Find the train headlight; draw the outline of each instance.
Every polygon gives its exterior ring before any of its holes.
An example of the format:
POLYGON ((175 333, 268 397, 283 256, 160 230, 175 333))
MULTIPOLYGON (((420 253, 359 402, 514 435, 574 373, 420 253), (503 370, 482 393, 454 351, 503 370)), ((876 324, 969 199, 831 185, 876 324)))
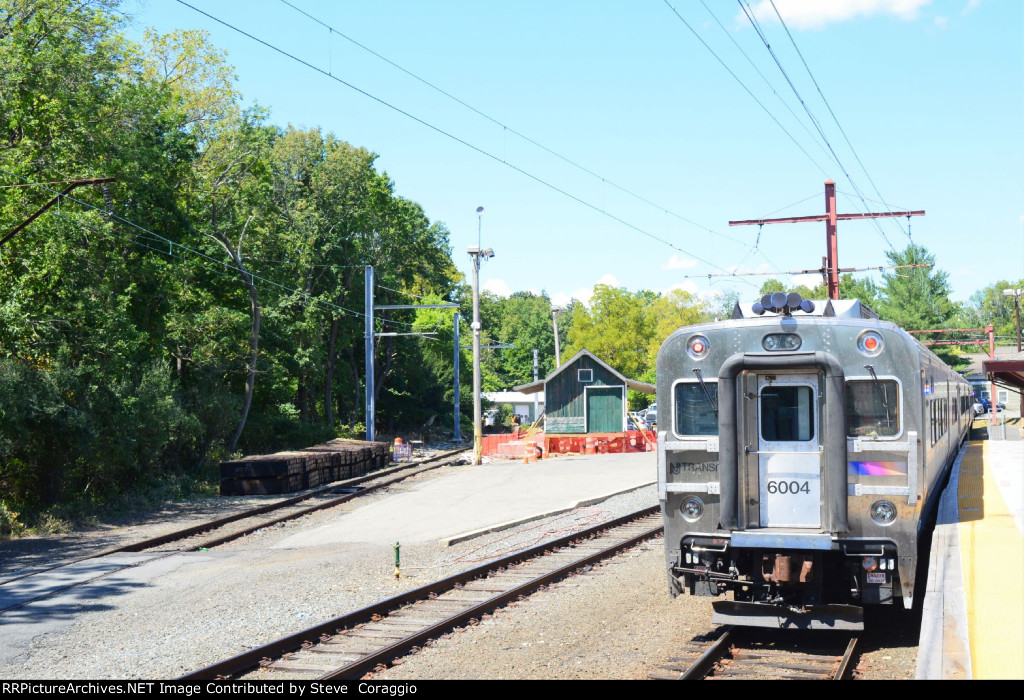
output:
POLYGON ((680 506, 681 513, 684 519, 689 522, 696 522, 701 518, 704 512, 704 503, 698 496, 687 496, 680 506))
POLYGON ((707 356, 709 349, 708 339, 701 335, 695 335, 688 340, 687 347, 687 352, 692 359, 699 360, 707 356))
POLYGON ((862 568, 866 571, 875 571, 878 567, 878 562, 876 558, 872 556, 867 556, 862 559, 862 568))
POLYGON ((872 503, 869 513, 872 520, 879 525, 887 526, 892 524, 897 519, 897 510, 895 505, 891 502, 887 500, 880 500, 872 503))
POLYGON ((858 350, 865 355, 873 357, 878 355, 882 352, 883 346, 883 340, 881 334, 875 331, 865 331, 859 337, 857 341, 858 350))
POLYGON ((771 334, 765 336, 762 340, 762 347, 768 351, 790 351, 799 349, 802 342, 799 335, 787 333, 771 334))

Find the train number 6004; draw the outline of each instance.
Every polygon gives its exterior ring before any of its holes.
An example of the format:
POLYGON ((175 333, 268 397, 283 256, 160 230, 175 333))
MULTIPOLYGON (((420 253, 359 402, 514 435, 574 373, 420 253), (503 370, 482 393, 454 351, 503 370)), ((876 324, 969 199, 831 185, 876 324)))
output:
POLYGON ((770 480, 767 484, 767 491, 771 494, 787 494, 810 493, 809 481, 778 481, 770 480))

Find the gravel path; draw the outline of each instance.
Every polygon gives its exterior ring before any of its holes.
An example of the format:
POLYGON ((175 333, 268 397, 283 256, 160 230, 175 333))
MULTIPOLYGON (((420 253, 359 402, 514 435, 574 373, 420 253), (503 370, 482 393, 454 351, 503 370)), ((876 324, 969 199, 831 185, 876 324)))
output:
MULTIPOLYGON (((434 541, 402 546, 402 578, 394 580, 393 547, 366 543, 275 550, 275 542, 321 526, 337 516, 433 479, 475 467, 455 466, 431 471, 341 506, 265 529, 211 551, 180 554, 110 576, 89 587, 0 615, 0 678, 9 679, 167 679, 200 668, 266 642, 532 544, 602 520, 657 504, 654 487, 645 487, 592 506, 444 548, 434 541)), ((668 597, 660 540, 634 549, 626 556, 558 584, 485 620, 480 625, 453 633, 379 676, 384 679, 475 678, 643 678, 681 642, 711 632, 709 598, 668 597)), ((0 572, 37 566, 175 529, 183 519, 198 520, 232 512, 254 503, 251 499, 219 499, 167 509, 146 521, 87 533, 0 543, 0 572)), ((865 677, 912 678, 916 662, 916 637, 912 645, 904 638, 865 657, 865 677)))

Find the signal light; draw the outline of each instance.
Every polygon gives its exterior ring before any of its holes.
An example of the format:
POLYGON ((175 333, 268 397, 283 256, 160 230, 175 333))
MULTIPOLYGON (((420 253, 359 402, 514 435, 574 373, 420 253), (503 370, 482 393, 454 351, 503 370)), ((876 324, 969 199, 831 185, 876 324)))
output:
POLYGON ((687 351, 690 357, 696 360, 700 360, 707 356, 709 349, 708 339, 702 335, 697 335, 690 338, 687 345, 687 351))
POLYGON ((880 354, 883 348, 883 340, 881 335, 875 331, 866 331, 858 337, 857 346, 859 351, 868 356, 876 356, 880 354))

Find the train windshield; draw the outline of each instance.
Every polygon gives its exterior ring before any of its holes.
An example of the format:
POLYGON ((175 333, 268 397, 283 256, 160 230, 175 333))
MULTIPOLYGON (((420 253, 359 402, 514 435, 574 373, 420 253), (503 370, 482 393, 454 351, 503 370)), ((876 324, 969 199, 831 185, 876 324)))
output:
POLYGON ((711 382, 705 381, 703 389, 698 382, 678 382, 674 388, 675 426, 676 433, 681 436, 694 436, 699 435, 718 436, 718 419, 715 407, 717 403, 717 382, 711 382))
POLYGON ((762 438, 766 441, 778 442, 799 441, 808 441, 814 439, 814 390, 809 386, 790 386, 783 385, 765 387, 761 394, 761 420, 762 438))
POLYGON ((898 385, 895 380, 879 379, 877 380, 851 380, 846 383, 846 410, 847 434, 851 437, 869 436, 886 437, 897 436, 900 432, 899 400, 898 385))

